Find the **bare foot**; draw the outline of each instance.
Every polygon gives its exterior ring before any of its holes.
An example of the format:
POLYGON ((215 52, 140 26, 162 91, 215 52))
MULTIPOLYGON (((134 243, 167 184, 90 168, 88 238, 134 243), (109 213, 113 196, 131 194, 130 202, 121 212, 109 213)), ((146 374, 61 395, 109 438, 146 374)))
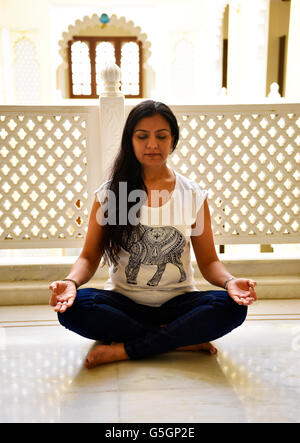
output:
POLYGON ((129 359, 124 347, 124 343, 116 343, 109 345, 103 345, 101 344, 94 347, 89 353, 85 361, 84 366, 89 369, 90 369, 103 364, 117 361, 129 359))
POLYGON ((202 351, 210 353, 212 355, 216 354, 217 352, 217 348, 216 348, 209 342, 205 343, 201 343, 201 344, 190 345, 186 346, 177 348, 176 350, 179 351, 202 351))

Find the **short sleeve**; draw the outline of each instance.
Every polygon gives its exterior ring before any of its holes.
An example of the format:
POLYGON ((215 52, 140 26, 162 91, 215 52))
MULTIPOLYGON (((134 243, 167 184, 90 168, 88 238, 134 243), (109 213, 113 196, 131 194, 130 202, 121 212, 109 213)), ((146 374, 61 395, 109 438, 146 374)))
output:
POLYGON ((194 222, 196 218, 204 203, 204 202, 208 197, 208 192, 207 190, 202 188, 201 185, 195 182, 190 182, 191 188, 192 188, 193 198, 193 214, 194 222))
POLYGON ((195 197, 195 202, 196 212, 197 214, 202 207, 204 203, 204 202, 208 197, 208 191, 204 189, 198 184, 196 184, 195 197))
POLYGON ((174 193, 175 206, 174 210, 174 214, 179 214, 178 217, 182 216, 184 220, 186 226, 189 228, 194 224, 197 219, 198 213, 204 212, 200 210, 208 196, 208 191, 202 188, 200 184, 188 178, 177 172, 176 173, 176 183, 174 193), (176 193, 176 200, 175 197, 175 191, 176 193))
POLYGON ((203 189, 197 184, 198 189, 197 190, 195 196, 195 203, 196 211, 195 218, 193 222, 191 236, 198 236, 202 234, 204 230, 204 203, 205 201, 208 197, 208 191, 203 189))
POLYGON ((108 182, 103 183, 99 188, 94 191, 95 196, 97 200, 102 206, 104 202, 105 202, 107 198, 110 181, 106 181, 108 182))

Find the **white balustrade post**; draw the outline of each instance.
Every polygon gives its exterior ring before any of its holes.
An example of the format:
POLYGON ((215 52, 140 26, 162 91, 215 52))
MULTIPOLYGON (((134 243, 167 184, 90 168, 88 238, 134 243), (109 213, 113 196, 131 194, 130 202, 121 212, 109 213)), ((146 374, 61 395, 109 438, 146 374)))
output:
POLYGON ((228 95, 237 99, 242 100, 247 102, 255 100, 261 101, 266 95, 266 81, 268 37, 270 0, 232 0, 229 7, 228 66, 228 95))
POLYGON ((299 24, 300 16, 300 4, 299 0, 292 0, 290 6, 290 17, 289 30, 288 45, 287 58, 286 81, 286 91, 285 96, 290 100, 296 103, 300 101, 300 66, 299 62, 300 30, 299 24))
POLYGON ((104 91, 100 94, 99 101, 100 108, 99 112, 100 122, 100 133, 102 173, 102 181, 106 180, 108 177, 112 163, 119 149, 124 123, 124 97, 120 90, 121 70, 116 64, 112 63, 106 65, 100 74, 103 82, 104 91))
POLYGON ((268 99, 273 100, 279 101, 277 100, 281 99, 281 96, 279 92, 279 87, 278 83, 274 82, 270 85, 270 91, 268 95, 268 99))

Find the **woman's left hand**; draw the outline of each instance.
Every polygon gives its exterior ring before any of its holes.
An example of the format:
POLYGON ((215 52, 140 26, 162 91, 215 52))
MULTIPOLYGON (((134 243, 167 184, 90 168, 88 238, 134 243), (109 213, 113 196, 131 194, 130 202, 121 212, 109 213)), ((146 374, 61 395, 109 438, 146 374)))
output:
POLYGON ((251 304, 257 300, 257 296, 254 287, 256 286, 256 282, 251 279, 239 278, 228 281, 227 289, 229 296, 237 303, 241 305, 245 305, 246 306, 251 304))

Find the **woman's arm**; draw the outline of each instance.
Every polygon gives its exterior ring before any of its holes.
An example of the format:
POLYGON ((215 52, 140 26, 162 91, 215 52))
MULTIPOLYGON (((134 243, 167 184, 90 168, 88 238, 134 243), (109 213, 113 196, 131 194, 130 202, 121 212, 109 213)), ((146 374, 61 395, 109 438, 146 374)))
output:
POLYGON ((204 204, 198 214, 197 220, 192 227, 194 231, 199 232, 200 227, 196 225, 201 225, 201 234, 197 235, 192 235, 191 239, 197 263, 200 271, 205 279, 215 286, 224 287, 225 281, 232 277, 233 277, 219 260, 216 252, 211 225, 210 211, 206 199, 204 204))
POLYGON ((95 199, 91 212, 89 220, 88 229, 82 251, 80 255, 72 267, 67 277, 76 281, 77 285, 80 286, 89 281, 95 273, 99 265, 101 258, 100 249, 100 245, 103 233, 103 228, 99 222, 99 217, 97 214, 101 207, 97 200, 95 199))
POLYGON ((71 280, 61 280, 50 283, 49 289, 52 291, 49 304, 54 307, 54 311, 62 313, 73 304, 76 296, 76 289, 83 284, 89 281, 95 273, 99 265, 101 259, 100 246, 103 233, 103 228, 100 222, 98 210, 102 211, 100 205, 95 199, 90 215, 88 229, 85 240, 84 246, 80 255, 72 267, 66 278, 71 280), (74 282, 76 282, 76 288, 75 286, 74 282))
POLYGON ((192 227, 196 235, 191 235, 191 240, 199 270, 205 279, 212 284, 223 288, 228 279, 233 278, 233 279, 228 282, 226 290, 227 288, 229 294, 237 303, 246 304, 256 300, 256 294, 254 290, 256 283, 255 281, 249 279, 239 278, 235 278, 231 275, 223 264, 218 258, 215 247, 213 237, 209 207, 206 200, 198 214, 196 222, 192 227))

